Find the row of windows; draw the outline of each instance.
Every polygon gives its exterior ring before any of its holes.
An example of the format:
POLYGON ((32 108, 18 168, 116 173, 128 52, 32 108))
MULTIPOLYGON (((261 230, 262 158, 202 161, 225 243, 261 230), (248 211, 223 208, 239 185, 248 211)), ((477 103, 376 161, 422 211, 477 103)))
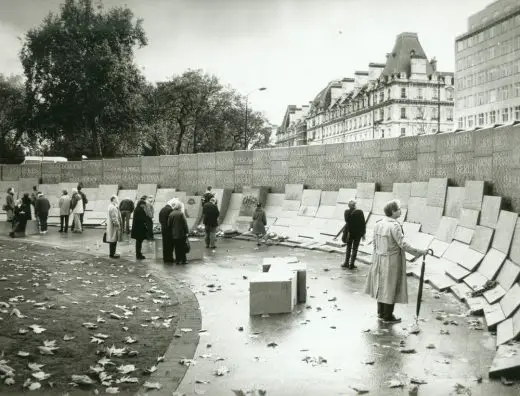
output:
POLYGON ((456 70, 461 71, 499 57, 513 53, 520 50, 520 36, 518 36, 498 43, 490 43, 490 47, 486 48, 462 58, 458 58, 456 64, 456 70))
POLYGON ((463 40, 457 41, 457 52, 459 52, 476 45, 480 44, 485 41, 489 39, 497 36, 501 34, 505 33, 514 28, 520 26, 520 15, 516 15, 515 17, 512 17, 502 22, 484 30, 478 33, 463 40))
POLYGON ((520 98, 520 82, 513 84, 508 84, 501 87, 472 95, 468 95, 460 98, 457 103, 458 108, 471 108, 475 106, 483 105, 502 101, 515 98, 520 98))
POLYGON ((517 106, 513 108, 504 108, 500 110, 495 110, 488 112, 484 113, 480 113, 476 115, 472 115, 458 118, 458 129, 470 129, 476 126, 493 125, 499 123, 507 123, 511 121, 520 121, 520 106, 517 106))
POLYGON ((517 59, 510 62, 507 62, 500 65, 491 67, 485 70, 463 77, 457 79, 456 86, 458 91, 477 86, 503 78, 512 76, 520 73, 520 59, 517 59))

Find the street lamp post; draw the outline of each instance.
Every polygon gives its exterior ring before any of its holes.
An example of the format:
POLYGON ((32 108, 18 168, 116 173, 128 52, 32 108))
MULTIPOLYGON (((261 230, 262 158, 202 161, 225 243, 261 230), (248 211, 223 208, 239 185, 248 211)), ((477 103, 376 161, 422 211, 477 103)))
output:
POLYGON ((264 91, 268 88, 264 87, 260 87, 260 88, 255 89, 247 94, 246 93, 245 99, 246 97, 245 110, 245 116, 244 135, 244 150, 247 150, 247 139, 248 119, 248 101, 249 95, 257 91, 264 91))

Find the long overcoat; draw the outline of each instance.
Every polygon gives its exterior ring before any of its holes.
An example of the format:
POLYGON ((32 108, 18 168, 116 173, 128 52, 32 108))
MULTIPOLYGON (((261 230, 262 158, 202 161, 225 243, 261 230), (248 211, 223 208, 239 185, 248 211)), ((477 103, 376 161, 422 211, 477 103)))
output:
POLYGON ((373 238, 374 250, 371 267, 369 271, 365 288, 365 292, 374 298, 379 302, 387 304, 402 303, 407 303, 408 299, 406 269, 406 262, 405 251, 418 256, 419 251, 404 241, 404 234, 401 226, 396 220, 389 217, 386 217, 377 222, 374 228, 374 240, 373 238))
POLYGON ((146 211, 146 203, 142 200, 140 200, 137 205, 133 213, 133 219, 131 235, 132 238, 138 240, 142 240, 146 239, 147 233, 147 221, 148 217, 146 211))
POLYGON ((266 216, 265 211, 261 208, 257 207, 254 212, 252 216, 252 229, 253 234, 260 235, 264 235, 266 232, 265 226, 267 225, 266 216))
POLYGON ((118 206, 111 202, 109 205, 108 210, 106 233, 106 241, 109 243, 117 242, 120 238, 121 227, 122 221, 120 212, 118 206))

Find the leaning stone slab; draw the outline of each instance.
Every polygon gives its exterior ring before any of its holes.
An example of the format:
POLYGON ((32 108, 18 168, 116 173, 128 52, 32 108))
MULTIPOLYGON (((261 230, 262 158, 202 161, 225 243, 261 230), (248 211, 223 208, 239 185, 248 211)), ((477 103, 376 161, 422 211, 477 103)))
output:
POLYGON ((481 209, 484 191, 484 181, 471 181, 467 180, 465 184, 465 194, 463 204, 463 208, 471 209, 479 211, 481 209))
POLYGON ((437 274, 429 277, 428 282, 433 287, 437 290, 442 292, 449 289, 452 286, 456 283, 454 280, 447 276, 443 274, 437 274))
POLYGON ((481 215, 479 224, 491 228, 495 228, 499 215, 501 207, 502 201, 502 197, 496 196, 483 196, 481 215))
MULTIPOLYGON (((513 327, 513 320, 514 319, 510 318, 503 321, 497 325, 497 345, 502 345, 513 339, 515 337, 515 333, 513 327)), ((490 373, 491 375, 491 370, 490 373)))
POLYGON ((472 290, 464 283, 458 283, 450 288, 450 290, 455 297, 460 301, 465 301, 468 297, 470 294, 472 290))
POLYGON ((455 264, 455 265, 451 267, 446 270, 446 275, 448 276, 456 282, 461 282, 464 278, 470 274, 470 272, 464 268, 459 265, 455 264))
POLYGON ((491 248, 482 261, 477 271, 484 276, 489 280, 494 280, 503 264, 506 258, 506 254, 498 250, 491 248))
POLYGON ((479 316, 483 315, 484 305, 485 307, 487 303, 484 298, 485 297, 478 296, 480 297, 470 297, 466 298, 466 304, 467 304, 472 315, 479 315, 479 316))
POLYGON ((393 186, 393 199, 395 199, 399 200, 402 208, 408 208, 408 204, 411 193, 411 183, 394 183, 393 186))
POLYGON ((471 209, 461 208, 458 220, 459 220, 458 224, 467 228, 474 229, 475 229, 476 225, 477 225, 480 213, 480 211, 475 210, 471 209))
POLYGON ((384 211, 384 207, 387 202, 392 200, 393 198, 393 193, 391 192, 375 192, 373 205, 372 209, 372 213, 376 214, 377 215, 385 215, 384 211))
MULTIPOLYGON (((500 345, 505 342, 501 342, 499 345, 489 371, 489 378, 497 378, 513 376, 517 376, 520 369, 520 343, 516 343, 512 345, 500 345)), ((513 333, 511 328, 511 332, 507 332, 510 334, 513 333)))
POLYGON ((465 252, 460 261, 459 264, 466 269, 471 272, 473 272, 478 266, 481 262, 484 257, 484 254, 470 248, 468 248, 465 252))
POLYGON ((516 223, 512 241, 511 246, 510 253, 509 255, 512 261, 520 265, 520 218, 519 218, 516 223))
POLYGON ((435 237, 439 240, 443 241, 447 243, 451 243, 454 238, 456 229, 457 228, 458 220, 455 218, 443 216, 440 221, 439 226, 435 233, 435 237))
POLYGON ((356 196, 356 198, 363 199, 368 199, 372 200, 374 199, 375 189, 375 183, 357 183, 356 196))
POLYGON ((512 239, 518 217, 518 213, 501 210, 496 226, 495 233, 492 243, 492 247, 508 255, 510 248, 512 239))
POLYGON ((356 189, 344 188, 340 188, 337 197, 337 203, 346 204, 352 199, 356 199, 356 189))
POLYGON ((430 178, 428 183, 427 198, 427 204, 428 206, 444 208, 445 204, 447 189, 447 182, 448 182, 447 178, 430 178))
POLYGON ((303 184, 286 184, 285 187, 285 200, 301 201, 303 194, 304 187, 303 184))
POLYGON ((462 208, 464 197, 465 190, 464 187, 448 187, 446 198, 445 211, 444 215, 450 217, 458 218, 460 216, 460 212, 462 208))
POLYGON ((423 197, 411 197, 409 201, 407 218, 407 222, 416 223, 421 223, 421 219, 423 215, 426 205, 427 199, 423 197))
POLYGON ((422 232, 434 235, 439 227, 441 220, 443 211, 443 207, 432 206, 426 205, 423 213, 421 217, 421 230, 422 232))
POLYGON ((458 225, 455 231, 454 239, 467 244, 469 245, 470 244, 473 237, 474 231, 473 229, 468 228, 458 225))
POLYGON ((448 248, 450 244, 444 241, 434 238, 428 247, 428 249, 432 249, 433 253, 434 256, 439 258, 442 257, 448 248))
POLYGON ((489 248, 490 244, 494 231, 494 229, 488 227, 482 226, 476 226, 475 231, 470 246, 471 248, 484 254, 486 254, 489 248))
POLYGON ((426 198, 428 193, 428 182, 412 182, 411 185, 411 189, 410 196, 413 197, 421 197, 426 198))

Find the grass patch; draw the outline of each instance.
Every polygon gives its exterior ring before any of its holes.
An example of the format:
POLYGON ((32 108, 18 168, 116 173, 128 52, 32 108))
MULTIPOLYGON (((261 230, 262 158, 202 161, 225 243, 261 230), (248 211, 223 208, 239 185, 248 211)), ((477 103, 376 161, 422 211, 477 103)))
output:
POLYGON ((177 327, 179 308, 175 295, 166 285, 147 274, 143 264, 94 257, 84 254, 36 245, 0 240, 0 353, 0 394, 10 394, 34 387, 46 394, 56 394, 84 389, 90 393, 97 388, 104 395, 108 387, 121 393, 135 392, 150 377, 146 370, 158 364, 158 358, 164 354, 177 327), (74 385, 72 375, 86 375, 93 381, 91 385, 74 385), (125 351, 121 356, 109 351, 114 344, 116 352, 125 351), (6 375, 10 367, 13 372, 6 375), (39 328, 46 329, 38 334, 39 328), (42 365, 40 369, 34 363, 42 365))

